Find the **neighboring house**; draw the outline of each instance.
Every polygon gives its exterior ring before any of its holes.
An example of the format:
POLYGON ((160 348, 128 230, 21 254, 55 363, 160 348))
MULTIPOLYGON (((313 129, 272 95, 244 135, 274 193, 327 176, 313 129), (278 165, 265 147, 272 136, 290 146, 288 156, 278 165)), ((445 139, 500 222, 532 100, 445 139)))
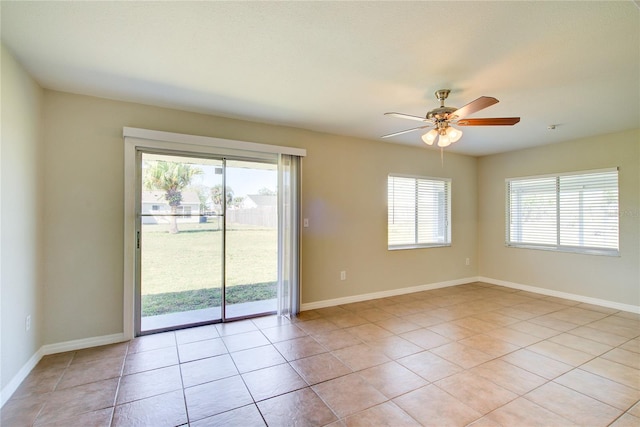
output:
MULTIPOLYGON (((143 224, 167 224, 169 220, 167 215, 171 213, 171 208, 165 198, 165 192, 160 190, 155 191, 142 191, 141 198, 141 211, 143 224)), ((183 191, 181 205, 177 206, 176 213, 180 215, 177 219, 178 223, 197 223, 200 219, 200 201, 196 192, 192 191, 183 191)))
POLYGON ((255 195, 247 195, 243 201, 241 208, 246 209, 258 208, 263 209, 273 209, 277 208, 277 195, 263 195, 257 194, 255 195))
POLYGON ((227 222, 232 223, 264 227, 277 227, 277 195, 256 195, 247 195, 243 200, 239 209, 227 210, 227 222))

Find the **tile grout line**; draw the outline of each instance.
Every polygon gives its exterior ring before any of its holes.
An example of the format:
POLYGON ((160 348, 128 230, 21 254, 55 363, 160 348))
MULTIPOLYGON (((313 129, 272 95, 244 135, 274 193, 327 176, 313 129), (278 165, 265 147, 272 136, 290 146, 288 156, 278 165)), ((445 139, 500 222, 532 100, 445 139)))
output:
MULTIPOLYGON (((321 315, 300 321, 286 323, 301 330, 306 334, 302 337, 297 337, 292 339, 307 337, 324 350, 320 353, 307 355, 289 360, 275 344, 279 342, 289 341, 293 339, 273 341, 268 338, 264 329, 283 327, 282 323, 274 326, 265 322, 262 328, 252 319, 251 324, 261 332, 261 336, 266 339, 267 345, 271 347, 283 358, 284 362, 272 366, 286 365, 301 378, 305 386, 256 401, 247 384, 243 375, 238 369, 238 365, 225 341, 217 328, 218 336, 232 362, 253 402, 244 406, 252 405, 256 407, 263 421, 267 423, 265 416, 259 408, 258 403, 283 396, 289 393, 297 392, 308 389, 315 394, 339 421, 344 421, 348 418, 369 410, 379 405, 390 403, 399 406, 393 400, 413 392, 420 388, 404 392, 391 398, 379 390, 368 380, 361 375, 364 370, 390 363, 396 363, 426 381, 425 387, 432 385, 457 401, 471 408, 464 402, 436 384, 436 382, 450 377, 460 373, 470 372, 474 368, 496 360, 500 360, 516 368, 540 377, 541 376, 524 367, 516 365, 501 358, 522 350, 530 351, 538 356, 547 358, 550 360, 568 365, 570 369, 551 378, 543 377, 545 381, 522 394, 515 392, 516 397, 484 414, 476 421, 499 409, 521 397, 566 420, 566 418, 554 411, 534 402, 525 396, 550 383, 567 389, 587 398, 595 400, 616 410, 621 411, 598 398, 590 396, 583 391, 573 389, 572 387, 561 384, 557 381, 560 377, 579 370, 621 386, 629 388, 635 391, 640 390, 618 382, 617 380, 587 371, 583 367, 596 359, 601 358, 609 362, 639 371, 635 367, 625 363, 624 360, 630 360, 623 353, 617 358, 623 362, 606 358, 602 356, 619 349, 632 353, 638 353, 621 347, 639 339, 638 335, 632 338, 615 334, 606 330, 605 324, 598 324, 597 328, 593 328, 593 324, 610 319, 623 328, 629 328, 639 322, 634 318, 628 318, 620 315, 620 311, 606 313, 578 306, 582 304, 568 304, 564 305, 554 299, 547 297, 534 298, 524 295, 519 295, 529 300, 519 300, 515 303, 506 304, 500 307, 490 304, 493 295, 482 292, 487 290, 491 291, 494 286, 488 286, 479 288, 467 288, 461 289, 457 292, 425 292, 416 297, 416 305, 406 298, 395 298, 391 297, 379 299, 378 303, 372 302, 369 306, 363 305, 358 306, 347 304, 331 311, 324 309, 318 309, 321 315), (389 355, 384 351, 374 346, 375 342, 385 338, 361 341, 366 346, 379 352, 390 360, 378 363, 355 371, 333 353, 337 350, 352 347, 353 343, 334 351, 317 340, 317 336, 336 331, 344 331, 360 341, 360 338, 350 333, 349 328, 354 328, 363 325, 373 325, 392 334, 388 337, 397 337, 420 348, 418 352, 396 357, 389 355), (384 396, 384 401, 372 405, 343 417, 339 418, 332 407, 319 395, 315 393, 314 386, 353 374, 365 383, 372 387, 384 396), (327 354, 335 357, 348 367, 351 372, 332 378, 324 380, 312 385, 294 368, 294 361, 308 359, 322 354, 327 354), (398 361, 404 358, 421 353, 428 353, 461 368, 459 372, 449 374, 444 377, 432 382, 420 375, 412 369, 405 366, 398 361), (458 363, 431 351, 450 344, 457 344, 474 351, 486 354, 490 359, 466 368, 458 363), (481 336, 488 335, 493 340, 506 343, 515 348, 505 353, 497 355, 488 352, 481 346, 476 347, 462 341, 468 338, 481 336), (403 337, 402 334, 416 330, 424 330, 451 340, 433 347, 425 348, 403 337), (555 341, 551 340, 564 334, 570 335, 577 338, 606 346, 608 349, 596 355, 591 352, 568 346, 560 339, 555 341), (476 328, 469 328, 471 335, 458 337, 452 339, 440 332, 432 331, 428 328, 443 324, 451 324, 456 326, 456 322, 460 323, 456 327, 477 326, 476 328), (552 315, 569 309, 576 309, 589 311, 603 315, 603 317, 590 319, 585 323, 576 324, 570 321, 564 320, 570 312, 557 316, 552 315), (429 312, 429 310, 440 310, 448 319, 440 317, 439 323, 428 326, 423 326, 406 319, 412 315, 429 312), (488 334, 499 329, 509 329, 520 334, 523 334, 535 340, 524 346, 488 334), (606 338, 606 334, 597 340, 573 334, 580 328, 590 328, 602 333, 617 336, 624 341, 612 345, 601 342, 606 338), (524 322, 555 332, 551 335, 541 338, 528 332, 519 331, 510 327, 524 322), (377 323, 392 319, 415 325, 418 327, 406 332, 396 333, 377 323), (315 327, 322 323, 308 324, 314 328, 309 329, 310 333, 302 327, 302 323, 314 320, 324 320, 333 324, 337 329, 323 332, 315 327), (515 322, 504 324, 475 317, 487 313, 494 313, 501 316, 512 317, 515 322), (405 313, 400 315, 384 309, 386 308, 401 305, 409 304, 409 307, 415 307, 421 303, 426 307, 431 305, 435 308, 423 308, 415 313, 412 308, 408 311, 399 311, 400 307, 394 307, 395 313, 405 313), (343 318, 340 324, 331 321, 332 316, 344 316, 361 316, 366 322, 359 325, 350 326, 352 321, 347 317, 343 318), (369 312, 375 321, 363 317, 358 313, 370 310, 380 310, 390 315, 384 319, 380 319, 374 311, 369 312), (508 311, 500 312, 506 309, 519 309, 534 317, 520 318, 507 315, 508 311), (544 342, 560 347, 550 346, 550 350, 544 349, 547 353, 539 352, 532 347, 544 342), (589 357, 584 361, 578 358, 578 364, 568 363, 563 360, 576 360, 570 352, 575 352, 589 357), (469 305, 475 304, 484 308, 466 314, 460 311, 469 305), (472 321, 488 322, 494 326, 490 329, 483 331, 484 323, 479 323, 475 326, 472 321), (569 322, 573 325, 570 329, 565 329, 569 322), (554 308, 549 312, 543 307, 548 304, 547 308, 554 308), (564 348, 568 351, 569 355, 565 357, 564 348), (554 320, 565 323, 554 324, 554 320), (467 318, 468 322, 459 322, 467 318), (546 326, 552 323, 554 327, 546 326), (452 315, 446 316, 447 311, 452 315), (354 309, 348 311, 349 306, 354 309), (536 311, 532 313, 525 310, 536 311), (541 319, 537 323, 535 319, 541 319)), ((209 358, 209 356, 183 362, 180 354, 177 334, 173 333, 173 344, 171 348, 175 350, 177 358, 177 366, 179 370, 184 408, 187 418, 187 422, 191 422, 186 397, 186 390, 182 368, 183 364, 189 363, 209 358)), ((127 343, 116 387, 110 418, 110 424, 115 426, 116 418, 117 398, 120 393, 129 355, 135 353, 128 353, 132 348, 132 340, 127 343)), ((55 392, 67 372, 73 365, 74 360, 78 360, 78 353, 74 352, 62 373, 57 379, 51 393, 55 392)), ((50 399, 50 394, 45 400, 34 419, 35 423, 42 413, 50 399)), ((633 404, 610 422, 614 422, 629 412, 640 400, 633 404)), ((131 374, 153 371, 165 367, 150 368, 131 374)), ((515 291, 503 294, 516 296, 523 291, 515 291)), ((499 387, 503 387, 489 378, 481 377, 499 387)), ((207 339, 199 339, 185 344, 196 343, 207 339)), ((239 408, 233 408, 215 415, 232 411, 239 408)), ((403 409, 399 408, 411 418, 416 420, 403 409)), ((252 372, 270 367, 266 367, 246 372, 252 372)), ((87 413, 86 411, 79 414, 74 414, 73 417, 87 413)), ((244 332, 239 332, 235 334, 224 335, 229 336, 240 334, 244 332)), ((247 350, 243 349, 233 353, 247 350)), ((155 350, 152 348, 146 351, 155 350)), ((585 313, 586 317, 590 316, 585 313)))

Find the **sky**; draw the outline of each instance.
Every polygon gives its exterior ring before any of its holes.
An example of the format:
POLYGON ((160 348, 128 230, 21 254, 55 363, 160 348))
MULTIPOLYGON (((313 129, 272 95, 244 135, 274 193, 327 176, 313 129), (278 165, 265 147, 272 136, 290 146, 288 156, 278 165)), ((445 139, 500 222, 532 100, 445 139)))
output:
MULTIPOLYGON (((277 165, 273 164, 231 160, 227 161, 226 175, 227 187, 231 187, 235 197, 244 197, 250 194, 258 194, 260 189, 265 188, 273 191, 277 191, 277 165)), ((174 161, 185 162, 201 169, 203 174, 195 176, 192 181, 193 186, 203 185, 209 187, 213 187, 222 183, 222 160, 218 159, 199 158, 143 153, 143 162, 157 160, 174 161)))

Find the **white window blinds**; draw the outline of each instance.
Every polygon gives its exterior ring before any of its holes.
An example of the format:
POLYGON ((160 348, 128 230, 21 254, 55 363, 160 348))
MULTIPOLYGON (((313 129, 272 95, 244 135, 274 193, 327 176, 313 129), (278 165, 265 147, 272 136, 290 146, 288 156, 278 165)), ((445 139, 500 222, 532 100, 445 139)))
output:
POLYGON ((429 178, 389 175, 388 180, 388 249, 404 249, 421 247, 446 246, 451 244, 450 221, 450 179, 429 178))
POLYGON ((609 169, 575 174, 566 174, 551 176, 507 179, 507 225, 506 242, 508 246, 513 246, 612 255, 618 255, 618 169, 609 169))

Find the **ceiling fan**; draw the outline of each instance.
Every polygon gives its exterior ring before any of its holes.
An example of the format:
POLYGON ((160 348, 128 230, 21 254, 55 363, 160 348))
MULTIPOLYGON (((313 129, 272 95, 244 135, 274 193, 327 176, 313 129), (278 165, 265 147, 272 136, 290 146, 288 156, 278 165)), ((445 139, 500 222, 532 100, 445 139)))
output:
POLYGON ((385 115, 406 119, 424 122, 426 125, 421 126, 385 135, 381 138, 387 138, 422 129, 433 128, 422 136, 422 140, 428 145, 432 145, 437 141, 437 146, 444 148, 459 140, 462 135, 462 131, 450 125, 454 124, 461 126, 497 126, 514 125, 520 121, 520 117, 490 118, 473 118, 467 119, 466 117, 472 114, 499 102, 496 98, 490 97, 482 96, 460 108, 449 107, 445 107, 444 102, 450 93, 450 89, 442 89, 435 92, 435 96, 440 102, 440 107, 431 110, 423 117, 394 112, 385 113, 385 115))

